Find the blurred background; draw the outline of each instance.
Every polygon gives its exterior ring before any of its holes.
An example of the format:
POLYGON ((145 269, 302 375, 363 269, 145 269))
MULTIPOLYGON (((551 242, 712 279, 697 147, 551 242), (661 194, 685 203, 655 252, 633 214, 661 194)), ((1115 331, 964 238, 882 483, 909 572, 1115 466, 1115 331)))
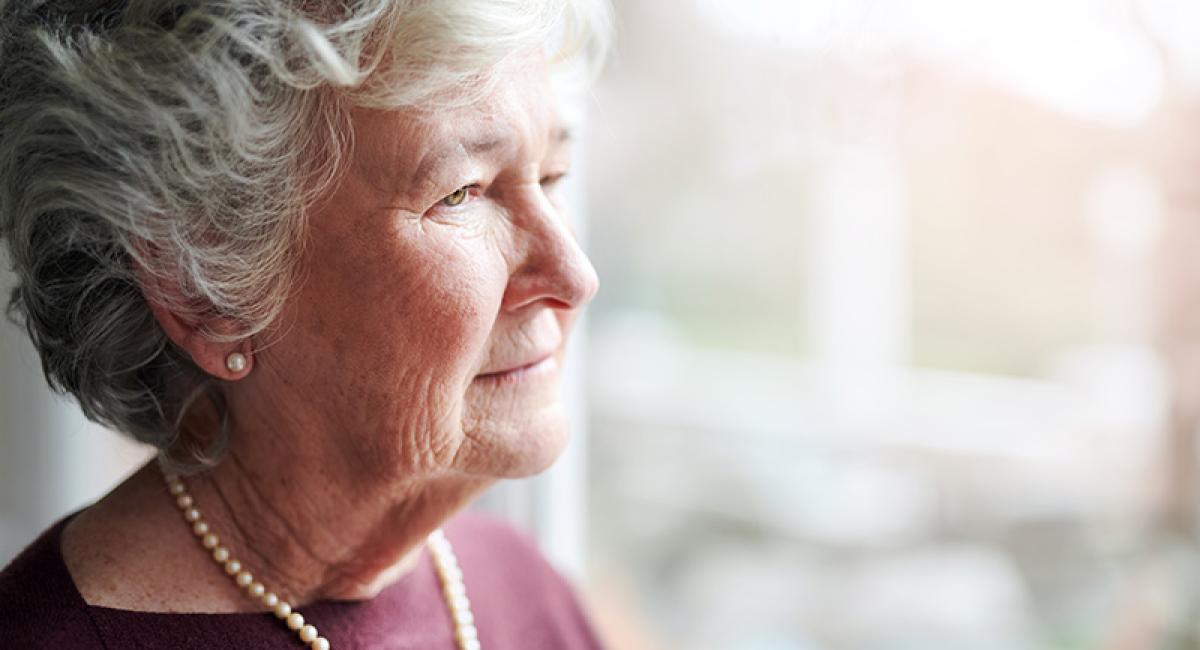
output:
POLYGON ((1200 557, 1197 553, 1197 426, 1200 421, 1200 3, 1195 0, 618 0, 618 50, 598 90, 587 159, 590 246, 603 286, 589 323, 588 566, 593 603, 617 648, 768 649, 1200 649, 1200 557))
MULTIPOLYGON (((609 644, 618 649, 875 650, 1200 649, 1200 448, 1200 2, 1191 0, 617 0, 618 48, 597 90, 574 185, 603 288, 580 338, 567 386, 579 433, 565 459, 548 476, 498 487, 482 503, 525 527, 578 580, 609 644)), ((57 517, 95 498, 148 454, 83 421, 72 406, 47 394, 33 353, 19 332, 5 324, 0 344, 0 565, 57 517)))

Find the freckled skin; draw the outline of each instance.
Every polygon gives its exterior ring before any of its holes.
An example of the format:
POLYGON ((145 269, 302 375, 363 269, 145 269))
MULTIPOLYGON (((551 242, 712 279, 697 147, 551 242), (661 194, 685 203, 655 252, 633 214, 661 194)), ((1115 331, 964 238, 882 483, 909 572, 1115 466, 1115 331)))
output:
MULTIPOLYGON (((544 59, 527 55, 503 64, 495 92, 478 104, 449 110, 353 111, 355 149, 341 185, 309 215, 302 282, 276 324, 248 344, 250 371, 226 385, 234 432, 228 459, 190 482, 191 490, 210 523, 265 583, 283 585, 297 604, 320 598, 368 598, 407 570, 423 536, 498 478, 530 475, 550 465, 566 441, 566 420, 558 395, 558 364, 576 313, 597 291, 596 273, 574 240, 552 182, 567 169, 569 158, 544 59), (469 198, 455 207, 442 200, 467 186, 469 198)), ((227 584, 207 581, 212 568, 161 493, 155 469, 147 466, 69 526, 63 542, 69 568, 89 603, 137 609, 168 592, 179 611, 230 611, 254 609, 227 584), (93 566, 72 548, 118 546, 106 568, 93 566), (147 576, 137 589, 102 587, 134 574, 147 576), (181 597, 178 586, 184 579, 199 587, 181 597)), ((223 377, 222 359, 233 347, 201 340, 170 314, 157 311, 166 332, 210 373, 223 377)), ((188 425, 199 431, 214 424, 200 413, 188 425)))

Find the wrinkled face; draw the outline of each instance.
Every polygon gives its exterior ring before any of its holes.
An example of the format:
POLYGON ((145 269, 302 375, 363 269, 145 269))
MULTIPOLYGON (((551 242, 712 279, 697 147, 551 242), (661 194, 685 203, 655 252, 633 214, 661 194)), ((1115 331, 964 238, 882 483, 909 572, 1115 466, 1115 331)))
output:
POLYGON ((347 175, 330 200, 311 215, 302 284, 280 320, 279 342, 257 353, 258 371, 247 377, 309 444, 355 471, 518 477, 542 470, 557 456, 566 438, 566 423, 558 388, 565 342, 576 313, 597 291, 596 275, 569 228, 558 186, 570 167, 569 137, 558 117, 545 62, 538 56, 505 63, 495 93, 473 106, 436 112, 356 110, 353 116, 355 147, 347 175))

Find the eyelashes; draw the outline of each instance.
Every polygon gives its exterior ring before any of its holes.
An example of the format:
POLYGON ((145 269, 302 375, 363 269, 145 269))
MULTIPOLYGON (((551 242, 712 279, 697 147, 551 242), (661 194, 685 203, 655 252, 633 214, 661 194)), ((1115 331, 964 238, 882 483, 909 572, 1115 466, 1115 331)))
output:
POLYGON ((560 172, 545 175, 539 179, 539 183, 545 188, 551 188, 567 176, 567 172, 560 172))
POLYGON ((441 199, 440 204, 447 207, 456 207, 465 203, 470 196, 471 189, 477 186, 465 186, 456 190, 452 193, 441 199))
MULTIPOLYGON (((440 199, 434 208, 456 208, 468 203, 472 200, 473 196, 480 193, 481 185, 477 184, 470 184, 461 187, 440 199)), ((544 175, 539 180, 539 184, 546 190, 551 189, 567 176, 566 171, 544 175)))

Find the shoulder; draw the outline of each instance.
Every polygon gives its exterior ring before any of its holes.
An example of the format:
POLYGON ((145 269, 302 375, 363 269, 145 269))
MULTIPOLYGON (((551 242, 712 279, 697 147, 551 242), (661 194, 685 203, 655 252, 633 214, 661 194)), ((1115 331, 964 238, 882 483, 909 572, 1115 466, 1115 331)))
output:
POLYGON ((545 562, 534 541, 528 536, 500 517, 476 511, 467 511, 456 516, 447 523, 445 530, 458 553, 474 553, 483 552, 490 555, 512 556, 513 560, 522 560, 536 563, 545 562))
POLYGON ((564 591, 570 593, 572 589, 567 581, 543 555, 533 539, 499 517, 472 511, 457 516, 444 528, 461 564, 477 566, 476 580, 502 577, 514 586, 530 589, 529 596, 561 595, 564 591))
POLYGON ((87 606, 77 591, 63 562, 59 547, 62 531, 70 516, 59 521, 44 532, 0 572, 0 634, 11 647, 46 648, 85 648, 100 647, 98 634, 88 614, 87 606))
POLYGON ((571 584, 543 557, 533 540, 499 518, 471 511, 455 518, 444 528, 458 558, 482 639, 494 641, 483 646, 590 650, 601 647, 571 584))

